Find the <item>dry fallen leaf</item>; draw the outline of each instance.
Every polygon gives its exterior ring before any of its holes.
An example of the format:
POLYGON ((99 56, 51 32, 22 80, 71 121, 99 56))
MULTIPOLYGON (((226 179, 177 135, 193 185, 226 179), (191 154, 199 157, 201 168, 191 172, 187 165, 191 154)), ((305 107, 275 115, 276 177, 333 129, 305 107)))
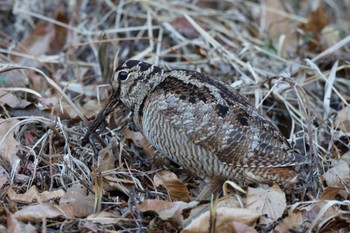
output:
POLYGON ((350 132, 350 106, 346 106, 346 107, 340 110, 337 115, 335 122, 335 126, 345 132, 348 133, 350 132))
MULTIPOLYGON (((33 56, 39 56, 47 53, 49 49, 49 44, 53 36, 53 29, 54 29, 52 24, 40 21, 35 26, 31 32, 23 39, 19 45, 15 50, 26 53, 33 56)), ((24 57, 14 57, 14 61, 18 64, 23 65, 37 67, 39 63, 32 59, 24 57)))
POLYGON ((7 175, 4 169, 0 166, 0 189, 2 189, 5 184, 9 182, 7 175))
MULTIPOLYGON (((33 225, 29 223, 26 224, 18 221, 7 209, 4 209, 6 217, 7 223, 7 231, 1 231, 1 229, 0 228, 0 232, 4 232, 21 233, 36 233, 37 231, 37 230, 34 225, 33 225)), ((4 213, 0 213, 1 216, 4 213)))
POLYGON ((65 215, 74 218, 82 218, 91 215, 94 211, 95 197, 92 195, 88 195, 90 196, 77 197, 78 199, 68 204, 64 204, 59 206, 57 206, 65 215))
POLYGON ((341 187, 342 189, 345 185, 345 189, 350 187, 350 170, 349 166, 347 162, 341 159, 336 161, 334 159, 332 168, 327 171, 323 176, 329 186, 341 187))
POLYGON ((334 199, 336 195, 337 195, 340 190, 340 188, 338 187, 327 187, 323 192, 320 197, 320 200, 329 200, 334 199))
POLYGON ((8 134, 7 134, 12 127, 17 123, 20 122, 16 119, 9 118, 11 119, 5 119, 7 120, 0 119, 0 136, 1 140, 0 141, 0 157, 6 161, 10 163, 11 167, 12 166, 20 162, 20 160, 17 155, 18 150, 17 146, 19 146, 19 142, 14 138, 14 134, 18 132, 18 127, 16 127, 12 129, 13 131, 8 134))
POLYGON ((119 151, 119 148, 117 142, 118 141, 114 138, 112 138, 108 145, 100 150, 98 153, 99 155, 99 171, 102 172, 115 169, 116 153, 120 152, 119 151))
POLYGON ((127 128, 126 128, 122 131, 122 135, 126 137, 127 139, 131 139, 135 145, 144 149, 150 156, 154 155, 155 151, 153 148, 140 132, 138 132, 132 131, 127 128))
POLYGON ((13 215, 17 220, 27 222, 34 222, 41 221, 44 219, 50 218, 48 219, 55 218, 60 216, 64 216, 64 214, 60 209, 53 205, 49 203, 39 203, 39 204, 28 206, 25 207, 20 210, 19 210, 13 215))
POLYGON ((269 223, 274 221, 281 217, 283 213, 287 206, 286 201, 285 193, 280 189, 278 185, 273 185, 272 187, 264 188, 260 187, 258 188, 254 188, 248 187, 248 191, 246 203, 246 208, 251 209, 257 212, 267 215, 267 218, 264 218, 263 223, 269 223))
POLYGON ((310 12, 307 23, 301 23, 300 28, 304 30, 307 37, 308 36, 312 36, 307 40, 309 40, 308 44, 311 49, 316 49, 319 45, 320 38, 320 34, 323 29, 329 22, 329 18, 324 7, 320 4, 318 8, 314 11, 310 12))
MULTIPOLYGON (((63 81, 59 83, 63 86, 68 90, 74 92, 78 94, 85 95, 91 97, 96 97, 96 86, 92 85, 84 85, 81 83, 75 83, 63 81)), ((90 104, 88 103, 93 102, 95 106, 95 107, 99 105, 96 105, 96 100, 90 100, 85 104, 90 104)))
POLYGON ((93 195, 87 196, 78 185, 74 185, 74 187, 69 189, 69 191, 67 195, 61 198, 60 205, 53 205, 49 203, 41 203, 42 200, 47 200, 51 197, 63 196, 61 189, 56 192, 48 192, 38 193, 34 185, 29 191, 24 194, 17 194, 13 200, 17 201, 26 202, 36 199, 41 201, 39 204, 25 207, 14 214, 17 220, 24 221, 31 221, 29 222, 37 221, 48 218, 55 218, 61 216, 72 218, 79 217, 85 217, 93 213, 95 200, 93 195))
POLYGON ((278 224, 276 228, 273 230, 277 233, 291 232, 291 230, 294 231, 303 232, 302 226, 303 220, 302 215, 302 211, 295 209, 297 210, 291 211, 289 211, 288 217, 284 219, 283 220, 282 222, 278 224))
POLYGON ((40 194, 35 185, 33 185, 28 191, 23 194, 18 194, 10 187, 7 193, 8 196, 10 200, 20 203, 29 204, 36 202, 42 202, 47 201, 51 199, 54 199, 62 197, 66 193, 61 189, 54 191, 49 192, 47 191, 41 192, 40 194))
POLYGON ((133 187, 135 184, 134 180, 130 179, 129 180, 127 179, 118 178, 114 176, 105 176, 102 178, 103 184, 103 190, 107 191, 118 190, 124 193, 129 196, 130 196, 130 193, 129 188, 133 187))
POLYGON ((143 202, 140 206, 140 210, 143 212, 151 211, 157 213, 160 218, 164 220, 168 220, 170 219, 175 222, 181 225, 184 219, 183 212, 183 210, 188 209, 190 209, 198 205, 198 201, 193 201, 189 203, 178 201, 180 202, 169 202, 161 200, 154 200, 148 199, 143 202))
POLYGON ((11 106, 9 107, 19 109, 23 109, 26 107, 31 104, 31 103, 25 100, 22 100, 20 99, 12 93, 7 91, 0 90, 0 106, 11 106))
POLYGON ((78 183, 74 184, 68 188, 66 193, 62 196, 59 202, 60 205, 67 204, 75 201, 83 197, 87 196, 87 192, 86 188, 82 185, 78 183))
MULTIPOLYGON (((257 232, 251 227, 261 215, 261 214, 251 209, 235 208, 220 207, 215 209, 215 227, 213 226, 216 232, 224 233, 237 232, 257 232), (240 231, 240 229, 243 230, 245 231, 240 231)), ((197 218, 193 220, 190 224, 183 229, 182 233, 203 232, 209 232, 211 219, 210 218, 210 211, 206 211, 206 212, 202 214, 197 218)))
POLYGON ((103 211, 97 214, 94 214, 90 215, 85 219, 92 222, 104 225, 109 224, 113 224, 117 223, 117 222, 122 220, 122 218, 118 216, 116 216, 116 214, 109 212, 103 211))
POLYGON ((94 117, 99 113, 103 106, 103 105, 100 104, 99 105, 97 100, 91 100, 89 101, 83 105, 82 110, 83 114, 89 119, 93 118, 94 117))
MULTIPOLYGON (((68 31, 66 27, 63 27, 57 24, 53 24, 53 33, 51 41, 50 41, 48 54, 55 54, 60 52, 64 46, 66 44, 68 31)), ((69 20, 67 12, 65 11, 63 6, 62 6, 58 8, 58 9, 55 13, 55 19, 59 22, 66 24, 68 24, 69 20)))
POLYGON ((174 173, 167 171, 161 171, 154 175, 153 181, 156 186, 156 187, 161 186, 165 187, 167 191, 170 196, 171 200, 180 201, 184 201, 186 202, 190 200, 189 193, 188 188, 187 190, 187 185, 182 182, 178 178, 174 173))

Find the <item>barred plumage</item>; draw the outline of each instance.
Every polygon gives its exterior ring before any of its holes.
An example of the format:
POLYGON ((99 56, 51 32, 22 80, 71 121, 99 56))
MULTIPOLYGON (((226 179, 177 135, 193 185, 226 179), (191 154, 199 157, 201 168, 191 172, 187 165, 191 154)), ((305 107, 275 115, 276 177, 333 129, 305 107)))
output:
POLYGON ((117 68, 111 82, 115 97, 133 111, 133 121, 149 142, 162 154, 189 170, 194 171, 199 176, 210 180, 219 181, 230 179, 267 183, 275 182, 281 184, 296 181, 297 174, 292 166, 304 163, 305 159, 293 150, 277 128, 262 115, 243 97, 236 90, 221 82, 198 72, 186 70, 165 70, 156 66, 131 59, 117 68))

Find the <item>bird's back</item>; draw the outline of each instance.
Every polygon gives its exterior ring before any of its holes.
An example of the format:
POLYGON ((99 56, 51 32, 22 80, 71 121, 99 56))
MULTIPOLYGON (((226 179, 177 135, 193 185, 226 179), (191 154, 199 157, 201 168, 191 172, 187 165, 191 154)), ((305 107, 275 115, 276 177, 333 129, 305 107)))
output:
POLYGON ((164 73, 167 77, 151 91, 140 107, 135 120, 147 139, 163 154, 189 170, 193 170, 201 177, 215 177, 242 179, 263 182, 274 181, 278 183, 283 183, 293 179, 296 175, 292 166, 303 162, 303 158, 298 154, 292 151, 288 143, 275 126, 267 120, 236 91, 224 84, 199 73, 185 70, 174 70, 164 73))

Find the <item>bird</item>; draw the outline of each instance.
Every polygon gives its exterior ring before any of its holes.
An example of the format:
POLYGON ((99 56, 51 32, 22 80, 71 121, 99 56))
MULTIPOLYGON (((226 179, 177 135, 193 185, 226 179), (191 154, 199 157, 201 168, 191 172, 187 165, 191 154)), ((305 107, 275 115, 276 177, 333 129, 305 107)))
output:
POLYGON ((299 178, 295 167, 306 162, 305 157, 292 148, 288 142, 275 125, 271 122, 252 105, 236 90, 227 84, 200 72, 182 69, 165 69, 158 66, 137 60, 128 60, 117 67, 111 79, 112 93, 110 100, 91 126, 91 131, 95 130, 101 122, 118 104, 122 104, 131 110, 133 123, 155 149, 163 156, 168 158, 190 172, 203 179, 208 184, 199 196, 205 198, 216 190, 227 180, 233 180, 241 182, 286 185, 295 184, 299 178))

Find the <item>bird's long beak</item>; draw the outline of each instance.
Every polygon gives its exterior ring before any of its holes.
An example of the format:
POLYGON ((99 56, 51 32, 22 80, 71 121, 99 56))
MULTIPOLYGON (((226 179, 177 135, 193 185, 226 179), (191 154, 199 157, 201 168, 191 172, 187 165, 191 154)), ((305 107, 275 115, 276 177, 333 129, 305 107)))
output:
POLYGON ((89 138, 91 134, 93 134, 102 123, 109 114, 118 106, 120 102, 118 98, 116 93, 114 93, 110 98, 108 103, 106 105, 99 113, 96 118, 91 124, 88 129, 88 130, 83 138, 81 142, 82 146, 84 146, 89 142, 89 138))

